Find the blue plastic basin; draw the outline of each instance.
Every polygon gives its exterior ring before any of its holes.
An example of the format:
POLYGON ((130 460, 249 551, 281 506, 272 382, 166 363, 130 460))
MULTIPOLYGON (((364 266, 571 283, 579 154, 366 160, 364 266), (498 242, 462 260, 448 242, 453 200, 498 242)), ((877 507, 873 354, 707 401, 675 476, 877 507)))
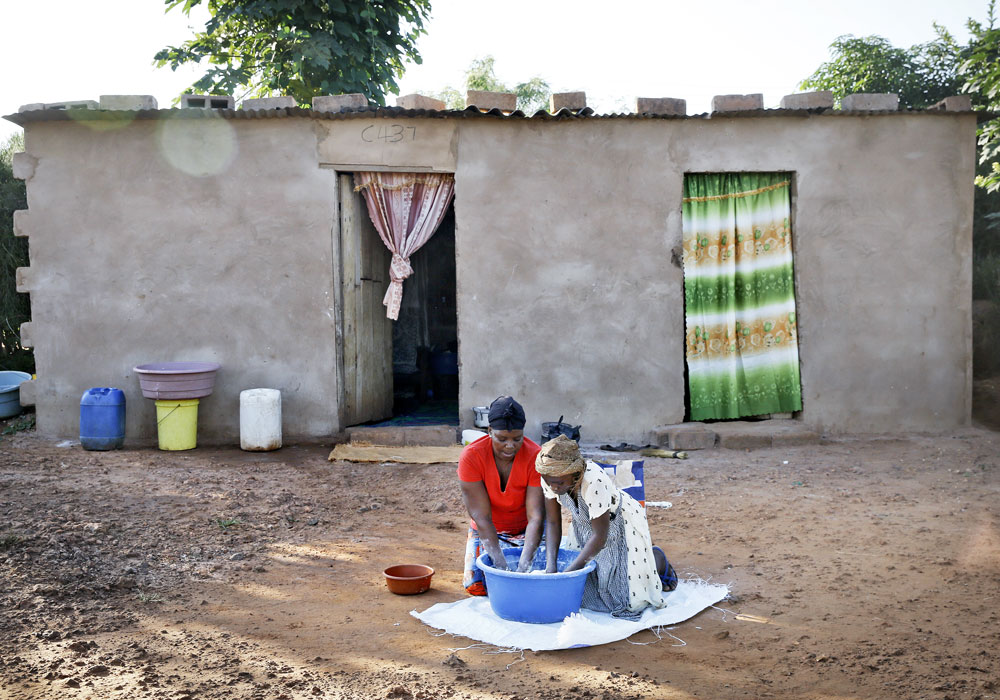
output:
POLYGON ((561 571, 576 558, 578 552, 571 550, 560 550, 557 556, 558 573, 550 574, 544 573, 546 562, 545 546, 537 550, 533 562, 533 569, 541 570, 527 573, 516 572, 522 548, 502 548, 510 571, 493 568, 491 558, 486 552, 480 555, 476 562, 485 575, 489 601, 494 613, 503 619, 520 622, 541 624, 559 622, 569 615, 579 611, 587 575, 597 567, 593 560, 580 570, 569 572, 561 571))
POLYGON ((18 371, 0 371, 0 419, 17 415, 21 412, 22 408, 20 404, 19 390, 20 384, 31 379, 31 375, 27 373, 18 371))

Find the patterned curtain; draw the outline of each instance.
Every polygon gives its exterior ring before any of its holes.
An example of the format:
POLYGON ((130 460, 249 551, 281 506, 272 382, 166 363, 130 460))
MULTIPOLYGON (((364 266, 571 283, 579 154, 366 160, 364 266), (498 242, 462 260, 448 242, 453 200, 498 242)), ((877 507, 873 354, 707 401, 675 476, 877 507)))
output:
POLYGON ((373 172, 357 172, 355 176, 355 191, 362 191, 372 221, 382 240, 392 253, 390 268, 390 283, 383 300, 389 318, 397 320, 402 297, 403 281, 414 272, 408 259, 429 240, 443 219, 454 194, 454 176, 449 174, 373 172))
POLYGON ((724 419, 801 410, 801 400, 790 222, 790 173, 718 173, 685 175, 683 207, 683 257, 686 327, 686 344, 691 420, 724 419))

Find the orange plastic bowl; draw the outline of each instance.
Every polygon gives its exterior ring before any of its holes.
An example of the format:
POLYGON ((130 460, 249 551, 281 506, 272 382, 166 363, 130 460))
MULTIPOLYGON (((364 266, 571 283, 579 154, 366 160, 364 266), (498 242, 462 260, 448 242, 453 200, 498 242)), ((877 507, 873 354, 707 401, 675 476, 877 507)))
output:
POLYGON ((388 587, 392 593, 400 595, 410 595, 423 593, 429 589, 431 580, 434 570, 428 566, 412 564, 406 564, 388 567, 383 573, 388 587))

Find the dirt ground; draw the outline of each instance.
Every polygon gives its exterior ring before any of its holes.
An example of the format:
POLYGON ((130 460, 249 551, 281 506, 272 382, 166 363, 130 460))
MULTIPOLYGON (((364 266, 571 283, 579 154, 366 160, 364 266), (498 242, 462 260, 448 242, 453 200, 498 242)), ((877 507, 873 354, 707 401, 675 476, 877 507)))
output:
POLYGON ((693 452, 688 460, 648 459, 645 468, 647 500, 672 502, 673 508, 649 510, 650 529, 682 575, 731 584, 731 599, 674 628, 660 640, 649 630, 616 644, 554 652, 501 652, 429 629, 408 613, 462 597, 459 572, 466 526, 452 465, 420 465, 329 463, 329 445, 293 446, 268 454, 204 448, 181 454, 140 448, 106 453, 88 452, 23 432, 0 441, 0 699, 228 698, 572 699, 681 698, 995 698, 1000 688, 1000 433, 974 427, 951 435, 827 440, 820 445, 768 450, 693 452), (379 573, 389 564, 423 562, 437 569, 430 592, 419 596, 393 596, 379 573))

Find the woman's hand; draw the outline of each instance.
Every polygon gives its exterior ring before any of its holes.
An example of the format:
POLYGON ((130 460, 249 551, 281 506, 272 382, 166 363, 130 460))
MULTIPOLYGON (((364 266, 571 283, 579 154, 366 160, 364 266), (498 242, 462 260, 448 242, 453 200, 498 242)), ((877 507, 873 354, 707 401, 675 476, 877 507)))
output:
POLYGON ((526 490, 525 505, 528 522, 526 527, 524 543, 518 567, 518 571, 523 573, 531 570, 536 552, 541 539, 545 521, 545 500, 540 487, 528 486, 526 490))
POLYGON ((463 501, 470 516, 476 524, 478 531, 481 546, 490 556, 493 561, 494 568, 505 570, 509 569, 500 547, 498 537, 492 522, 491 511, 491 505, 486 487, 482 481, 476 482, 461 482, 461 490, 463 501))

